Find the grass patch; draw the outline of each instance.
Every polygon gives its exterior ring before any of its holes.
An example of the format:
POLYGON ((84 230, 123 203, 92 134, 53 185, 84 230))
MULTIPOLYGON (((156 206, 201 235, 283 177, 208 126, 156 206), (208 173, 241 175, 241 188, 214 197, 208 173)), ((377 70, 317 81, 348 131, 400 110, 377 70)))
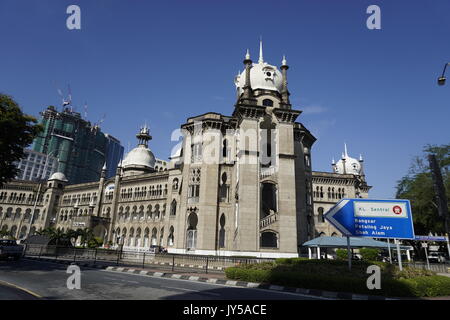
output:
POLYGON ((360 294, 380 295, 398 297, 429 297, 450 295, 450 278, 436 275, 431 271, 406 267, 402 272, 395 265, 379 262, 357 261, 352 264, 352 271, 348 270, 347 262, 336 260, 309 260, 302 258, 283 258, 275 261, 257 264, 242 265, 225 269, 227 278, 242 281, 266 283, 294 287, 342 292, 348 292, 360 294), (366 273, 367 267, 374 264, 378 265, 381 270, 381 290, 368 290, 366 282, 370 275, 366 273))

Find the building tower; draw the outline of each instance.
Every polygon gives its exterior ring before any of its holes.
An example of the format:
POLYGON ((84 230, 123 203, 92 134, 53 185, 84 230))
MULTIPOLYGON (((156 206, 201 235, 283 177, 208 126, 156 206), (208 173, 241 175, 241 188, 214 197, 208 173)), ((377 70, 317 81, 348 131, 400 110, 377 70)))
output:
POLYGON ((45 111, 41 113, 42 117, 41 123, 44 127, 44 131, 35 139, 34 143, 33 150, 52 156, 58 159, 58 171, 64 173, 70 184, 82 183, 96 181, 99 179, 102 167, 105 162, 106 142, 106 138, 98 126, 92 126, 90 122, 83 120, 80 114, 67 108, 59 113, 53 106, 49 106, 45 111))

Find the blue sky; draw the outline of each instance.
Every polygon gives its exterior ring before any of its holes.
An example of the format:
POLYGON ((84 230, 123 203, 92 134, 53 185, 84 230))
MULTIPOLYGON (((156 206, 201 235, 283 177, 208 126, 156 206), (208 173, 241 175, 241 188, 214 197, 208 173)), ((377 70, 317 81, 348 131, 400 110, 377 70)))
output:
POLYGON ((268 1, 208 0, 158 1, 92 0, 86 1, 44 0, 34 1, 0 0, 0 91, 12 95, 20 104, 25 112, 36 116, 46 106, 60 104, 57 88, 65 90, 70 82, 74 103, 82 113, 84 102, 88 103, 88 119, 95 123, 106 113, 103 130, 120 139, 126 149, 136 144, 135 134, 139 126, 146 121, 150 126, 153 139, 149 144, 157 157, 166 159, 175 143, 170 141, 171 133, 189 117, 211 111, 231 115, 235 99, 234 76, 241 70, 245 50, 249 48, 253 59, 257 60, 259 36, 263 36, 265 61, 279 66, 285 53, 289 64, 289 88, 293 106, 305 112, 298 118, 318 139, 313 148, 312 162, 314 170, 329 171, 332 157, 338 159, 346 142, 351 156, 358 157, 360 152, 365 159, 367 180, 373 186, 371 198, 390 198, 394 196, 396 181, 406 174, 413 156, 420 154, 424 145, 449 143, 450 85, 438 88, 436 81, 446 62, 450 62, 450 2, 445 0, 423 1, 349 1, 268 1), (81 7, 81 30, 67 30, 66 25, 66 7, 75 3, 81 7), (373 3, 381 7, 381 30, 370 30, 366 28, 367 7, 373 3))

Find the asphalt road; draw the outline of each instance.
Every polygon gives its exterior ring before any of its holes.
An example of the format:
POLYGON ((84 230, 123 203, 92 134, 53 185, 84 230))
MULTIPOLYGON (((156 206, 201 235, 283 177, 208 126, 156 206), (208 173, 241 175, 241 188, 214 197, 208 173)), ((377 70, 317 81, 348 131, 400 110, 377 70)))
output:
POLYGON ((0 299, 34 299, 38 297, 45 299, 62 299, 66 300, 79 299, 107 300, 114 299, 127 300, 131 299, 136 300, 229 300, 317 300, 320 298, 296 294, 277 292, 262 289, 244 288, 204 283, 192 281, 161 278, 115 272, 96 269, 81 268, 81 289, 68 289, 66 283, 70 274, 66 273, 67 266, 58 264, 24 259, 20 261, 0 261, 0 299), (4 285, 6 281, 10 285, 4 285), (28 290, 28 293, 22 290, 28 290))

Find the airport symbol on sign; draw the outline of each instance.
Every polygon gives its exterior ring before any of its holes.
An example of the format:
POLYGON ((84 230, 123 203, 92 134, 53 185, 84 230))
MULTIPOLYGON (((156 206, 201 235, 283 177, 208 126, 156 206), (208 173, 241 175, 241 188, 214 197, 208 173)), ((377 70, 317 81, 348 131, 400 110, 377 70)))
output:
POLYGON ((323 216, 345 236, 359 237, 380 238, 415 239, 413 224, 412 214, 409 200, 387 200, 359 199, 342 199, 323 216))

